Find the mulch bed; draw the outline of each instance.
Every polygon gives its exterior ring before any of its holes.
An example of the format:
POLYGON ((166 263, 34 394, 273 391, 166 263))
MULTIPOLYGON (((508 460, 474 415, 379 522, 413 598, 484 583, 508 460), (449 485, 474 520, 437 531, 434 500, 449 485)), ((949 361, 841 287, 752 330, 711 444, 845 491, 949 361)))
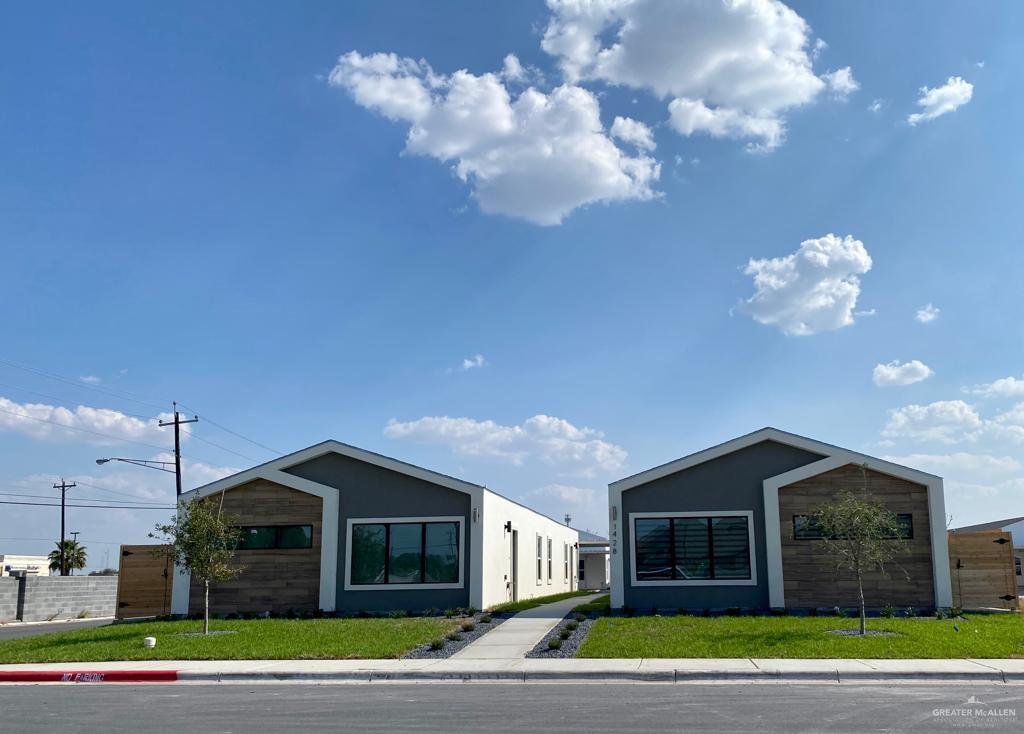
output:
POLYGON ((475 625, 474 630, 467 632, 456 630, 462 640, 450 640, 444 637, 444 645, 439 649, 432 649, 429 643, 415 648, 403 657, 407 659, 441 659, 449 657, 480 637, 495 628, 510 617, 503 615, 491 615, 491 622, 487 623, 481 622, 480 618, 485 615, 477 615, 472 618, 458 618, 458 622, 472 621, 475 625))

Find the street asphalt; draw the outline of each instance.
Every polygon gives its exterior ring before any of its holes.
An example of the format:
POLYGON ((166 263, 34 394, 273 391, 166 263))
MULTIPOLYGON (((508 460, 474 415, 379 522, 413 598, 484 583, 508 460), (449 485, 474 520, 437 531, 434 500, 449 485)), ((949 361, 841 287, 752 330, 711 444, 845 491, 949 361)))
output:
POLYGON ((90 619, 85 620, 76 620, 64 622, 53 622, 34 624, 20 624, 14 623, 0 626, 0 640, 6 640, 52 633, 104 626, 113 623, 111 619, 90 619))
POLYGON ((765 684, 698 685, 662 684, 472 684, 424 683, 375 685, 148 685, 0 686, 0 731, 26 734, 69 732, 116 734, 141 732, 240 733, 292 731, 312 732, 566 732, 747 732, 770 733, 895 731, 1020 731, 1024 720, 1024 685, 888 685, 884 686, 765 684))

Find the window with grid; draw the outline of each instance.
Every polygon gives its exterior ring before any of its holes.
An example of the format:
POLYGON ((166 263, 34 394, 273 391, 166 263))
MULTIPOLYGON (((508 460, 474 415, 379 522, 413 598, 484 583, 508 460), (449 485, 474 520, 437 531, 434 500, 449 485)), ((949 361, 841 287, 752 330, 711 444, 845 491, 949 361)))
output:
POLYGON ((752 576, 748 517, 743 516, 636 518, 634 523, 635 559, 637 580, 750 580, 752 576))

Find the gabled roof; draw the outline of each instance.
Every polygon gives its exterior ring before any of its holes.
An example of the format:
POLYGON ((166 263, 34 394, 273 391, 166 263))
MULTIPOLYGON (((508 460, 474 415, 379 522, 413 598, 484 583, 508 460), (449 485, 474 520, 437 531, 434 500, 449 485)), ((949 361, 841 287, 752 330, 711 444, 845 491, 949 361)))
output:
POLYGON ((960 527, 953 529, 959 531, 979 531, 995 529, 1001 529, 1017 523, 1024 522, 1024 516, 1020 517, 1006 519, 971 525, 960 527))
POLYGON ((874 470, 911 481, 922 483, 939 478, 934 475, 802 436, 770 427, 766 427, 756 431, 611 483, 610 487, 621 491, 630 489, 765 441, 771 441, 821 455, 823 458, 840 457, 848 459, 848 463, 869 463, 874 470))
POLYGON ((358 460, 455 490, 472 494, 487 487, 469 482, 373 452, 330 439, 201 486, 189 491, 205 494, 232 488, 259 478, 264 471, 283 471, 327 454, 337 454, 358 460))
POLYGON ((608 544, 609 540, 608 539, 585 530, 577 530, 579 537, 579 542, 584 543, 599 543, 608 544))

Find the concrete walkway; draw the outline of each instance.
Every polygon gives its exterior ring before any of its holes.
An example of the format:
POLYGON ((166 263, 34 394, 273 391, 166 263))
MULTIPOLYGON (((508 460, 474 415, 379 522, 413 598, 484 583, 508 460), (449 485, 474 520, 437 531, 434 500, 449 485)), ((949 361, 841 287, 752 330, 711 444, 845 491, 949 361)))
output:
POLYGON ((521 660, 575 607, 592 601, 603 594, 595 594, 586 596, 576 596, 523 611, 510 618, 451 656, 450 660, 521 660))

